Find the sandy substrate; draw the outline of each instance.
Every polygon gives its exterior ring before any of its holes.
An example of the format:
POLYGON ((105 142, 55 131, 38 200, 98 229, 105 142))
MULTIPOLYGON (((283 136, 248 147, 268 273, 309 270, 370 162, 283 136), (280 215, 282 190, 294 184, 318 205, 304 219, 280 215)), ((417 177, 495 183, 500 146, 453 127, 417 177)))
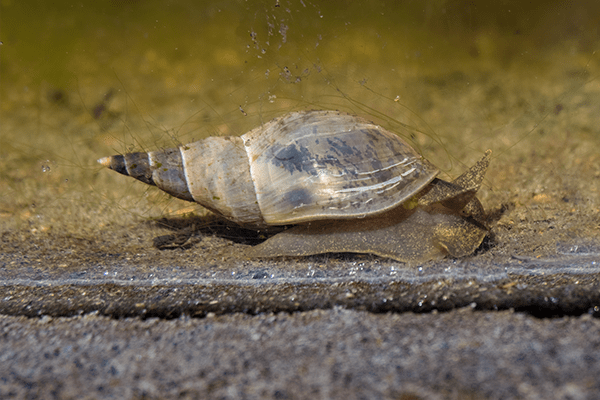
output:
POLYGON ((509 312, 475 312, 468 307, 445 313, 413 314, 375 314, 338 308, 298 313, 265 314, 253 317, 241 314, 200 319, 181 318, 171 321, 128 319, 118 320, 92 315, 80 317, 31 319, 5 316, 0 318, 2 375, 0 390, 3 398, 194 398, 320 398, 367 398, 454 399, 549 398, 576 399, 595 398, 600 388, 596 373, 600 368, 600 321, 589 316, 539 320, 528 315, 509 312))

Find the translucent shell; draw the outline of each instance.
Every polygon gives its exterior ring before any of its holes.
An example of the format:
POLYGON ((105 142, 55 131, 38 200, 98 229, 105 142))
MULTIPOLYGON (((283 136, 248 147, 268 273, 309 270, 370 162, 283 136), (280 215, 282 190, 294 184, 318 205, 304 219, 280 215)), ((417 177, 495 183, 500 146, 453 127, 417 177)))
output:
POLYGON ((279 225, 326 219, 352 219, 382 213, 401 204, 433 180, 439 171, 422 157, 398 136, 378 126, 357 117, 333 111, 313 111, 292 113, 276 119, 242 136, 248 157, 257 200, 264 220, 268 225, 279 225))

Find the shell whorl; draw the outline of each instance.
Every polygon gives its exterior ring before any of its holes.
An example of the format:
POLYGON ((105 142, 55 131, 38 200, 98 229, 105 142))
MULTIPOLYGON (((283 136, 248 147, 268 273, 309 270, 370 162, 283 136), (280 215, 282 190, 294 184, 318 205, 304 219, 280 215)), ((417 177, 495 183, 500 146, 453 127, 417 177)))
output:
POLYGON ((414 195, 433 180, 439 171, 398 136, 362 118, 335 111, 309 111, 291 113, 275 119, 243 135, 259 206, 264 219, 268 225, 281 225, 328 219, 353 219, 382 213, 396 207, 414 195))
POLYGON ((188 189, 187 183, 183 174, 182 163, 182 158, 178 149, 167 149, 167 150, 151 152, 140 152, 104 157, 98 160, 100 164, 124 175, 130 176, 147 184, 156 186, 177 198, 190 201, 195 201, 188 189))
POLYGON ((180 146, 184 176, 187 182, 189 191, 195 201, 207 208, 239 224, 261 228, 266 226, 256 198, 254 184, 250 174, 250 167, 243 140, 239 137, 211 137, 192 143, 188 145, 180 146))

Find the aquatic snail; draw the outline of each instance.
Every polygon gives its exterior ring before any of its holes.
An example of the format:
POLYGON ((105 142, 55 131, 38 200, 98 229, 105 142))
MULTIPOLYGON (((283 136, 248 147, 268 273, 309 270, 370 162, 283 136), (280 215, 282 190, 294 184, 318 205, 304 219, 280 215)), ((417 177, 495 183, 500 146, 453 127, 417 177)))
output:
POLYGON ((480 245, 488 232, 485 212, 476 195, 488 167, 491 151, 487 151, 482 159, 451 183, 437 178, 439 170, 420 155, 400 137, 362 118, 334 111, 305 111, 290 113, 274 119, 239 137, 211 137, 172 149, 103 157, 97 162, 120 173, 158 187, 176 197, 198 203, 217 214, 238 224, 260 230, 273 226, 288 227, 248 251, 249 257, 301 256, 333 252, 369 253, 406 262, 418 262, 450 256, 460 257, 472 254, 480 245))

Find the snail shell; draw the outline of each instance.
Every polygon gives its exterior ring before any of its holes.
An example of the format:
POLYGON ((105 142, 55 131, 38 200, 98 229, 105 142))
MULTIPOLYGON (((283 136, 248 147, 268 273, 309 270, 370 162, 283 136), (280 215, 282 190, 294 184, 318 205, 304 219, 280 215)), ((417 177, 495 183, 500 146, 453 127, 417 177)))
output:
MULTIPOLYGON (((315 223, 319 226, 329 226, 325 231, 347 231, 361 231, 361 223, 390 213, 405 220, 414 213, 393 211, 421 191, 425 192, 418 203, 423 208, 442 201, 456 220, 464 217, 457 213, 483 213, 483 209, 475 196, 488 162, 475 173, 477 182, 447 182, 435 179, 439 171, 398 136, 361 118, 334 111, 307 111, 287 114, 264 124, 239 137, 212 137, 173 149, 113 156, 98 160, 101 164, 121 173, 158 187, 176 197, 198 203, 216 213, 243 226, 260 229, 275 225, 303 224, 310 227, 312 221, 332 221, 315 223), (336 227, 340 220, 348 221, 336 227)), ((364 246, 343 246, 342 251, 370 252, 398 258, 388 252, 366 251, 364 246)), ((280 249, 266 255, 289 254, 280 249)), ((478 231, 477 247, 483 237, 478 231)), ((285 240, 279 247, 287 246, 285 240)))
POLYGON ((434 179, 439 172, 398 136, 360 118, 333 111, 294 112, 273 120, 239 137, 212 137, 173 149, 109 157, 99 161, 104 165, 149 184, 153 184, 176 197, 195 202, 239 224, 261 228, 270 225, 285 225, 324 219, 352 219, 381 213, 401 204, 434 179))

